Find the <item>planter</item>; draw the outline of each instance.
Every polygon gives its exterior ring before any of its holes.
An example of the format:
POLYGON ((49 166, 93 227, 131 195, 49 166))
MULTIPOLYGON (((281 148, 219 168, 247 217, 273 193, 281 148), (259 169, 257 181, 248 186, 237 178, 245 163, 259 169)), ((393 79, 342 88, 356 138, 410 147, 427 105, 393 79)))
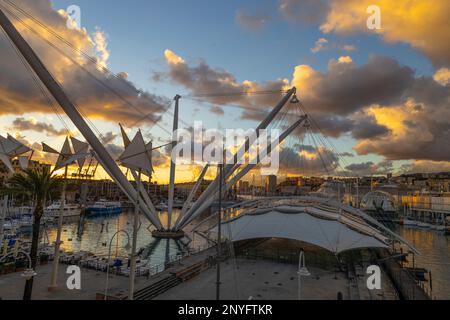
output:
POLYGON ((4 274, 9 274, 14 272, 15 270, 15 263, 7 263, 5 264, 4 265, 4 274))

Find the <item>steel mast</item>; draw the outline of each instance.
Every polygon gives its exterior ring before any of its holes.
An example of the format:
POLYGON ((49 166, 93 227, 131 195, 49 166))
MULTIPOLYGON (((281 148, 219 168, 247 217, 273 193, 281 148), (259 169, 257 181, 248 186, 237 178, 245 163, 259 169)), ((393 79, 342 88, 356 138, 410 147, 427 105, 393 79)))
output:
POLYGON ((170 172, 170 178, 168 194, 168 224, 167 228, 170 232, 172 228, 172 220, 174 200, 175 186, 175 180, 176 164, 177 158, 173 151, 177 144, 177 138, 176 133, 178 129, 179 115, 179 101, 182 97, 180 95, 176 95, 174 99, 175 101, 174 121, 173 125, 172 152, 170 172))

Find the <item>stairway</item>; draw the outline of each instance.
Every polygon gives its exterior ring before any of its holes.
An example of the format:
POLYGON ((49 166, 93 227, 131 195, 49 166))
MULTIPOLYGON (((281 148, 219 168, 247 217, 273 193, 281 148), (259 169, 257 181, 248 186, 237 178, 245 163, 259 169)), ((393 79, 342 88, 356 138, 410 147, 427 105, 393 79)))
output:
POLYGON ((150 286, 135 292, 134 300, 151 300, 159 295, 176 286, 182 282, 182 280, 178 278, 174 275, 171 275, 155 283, 150 286))

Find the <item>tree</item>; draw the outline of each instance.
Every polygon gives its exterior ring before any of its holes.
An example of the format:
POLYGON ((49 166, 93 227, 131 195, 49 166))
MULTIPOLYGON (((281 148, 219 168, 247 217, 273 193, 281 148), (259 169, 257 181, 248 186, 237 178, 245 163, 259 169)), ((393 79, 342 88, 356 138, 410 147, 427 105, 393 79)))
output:
MULTIPOLYGON (((36 269, 39 241, 41 219, 44 212, 44 207, 47 199, 57 198, 60 189, 61 179, 52 176, 52 172, 48 166, 41 168, 27 169, 13 175, 7 182, 6 186, 2 191, 3 194, 16 195, 22 195, 34 200, 35 206, 33 216, 32 241, 30 256, 33 269, 36 269)), ((33 285, 33 278, 32 278, 26 282, 23 298, 25 300, 31 300, 33 285)))

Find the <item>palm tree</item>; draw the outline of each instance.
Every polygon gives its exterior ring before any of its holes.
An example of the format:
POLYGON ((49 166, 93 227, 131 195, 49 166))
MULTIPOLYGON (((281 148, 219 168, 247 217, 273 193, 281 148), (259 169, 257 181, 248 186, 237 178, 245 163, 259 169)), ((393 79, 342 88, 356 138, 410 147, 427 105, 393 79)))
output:
MULTIPOLYGON (((44 211, 44 207, 47 199, 55 198, 58 193, 61 180, 52 176, 52 172, 49 167, 43 167, 40 169, 27 169, 15 174, 7 181, 7 185, 2 191, 3 194, 16 195, 22 195, 34 200, 35 206, 33 217, 32 239, 32 243, 30 255, 33 269, 36 269, 39 242, 40 226, 41 221, 44 211)), ((33 277, 29 280, 27 280, 24 291, 23 300, 31 300, 33 285, 33 277)))

